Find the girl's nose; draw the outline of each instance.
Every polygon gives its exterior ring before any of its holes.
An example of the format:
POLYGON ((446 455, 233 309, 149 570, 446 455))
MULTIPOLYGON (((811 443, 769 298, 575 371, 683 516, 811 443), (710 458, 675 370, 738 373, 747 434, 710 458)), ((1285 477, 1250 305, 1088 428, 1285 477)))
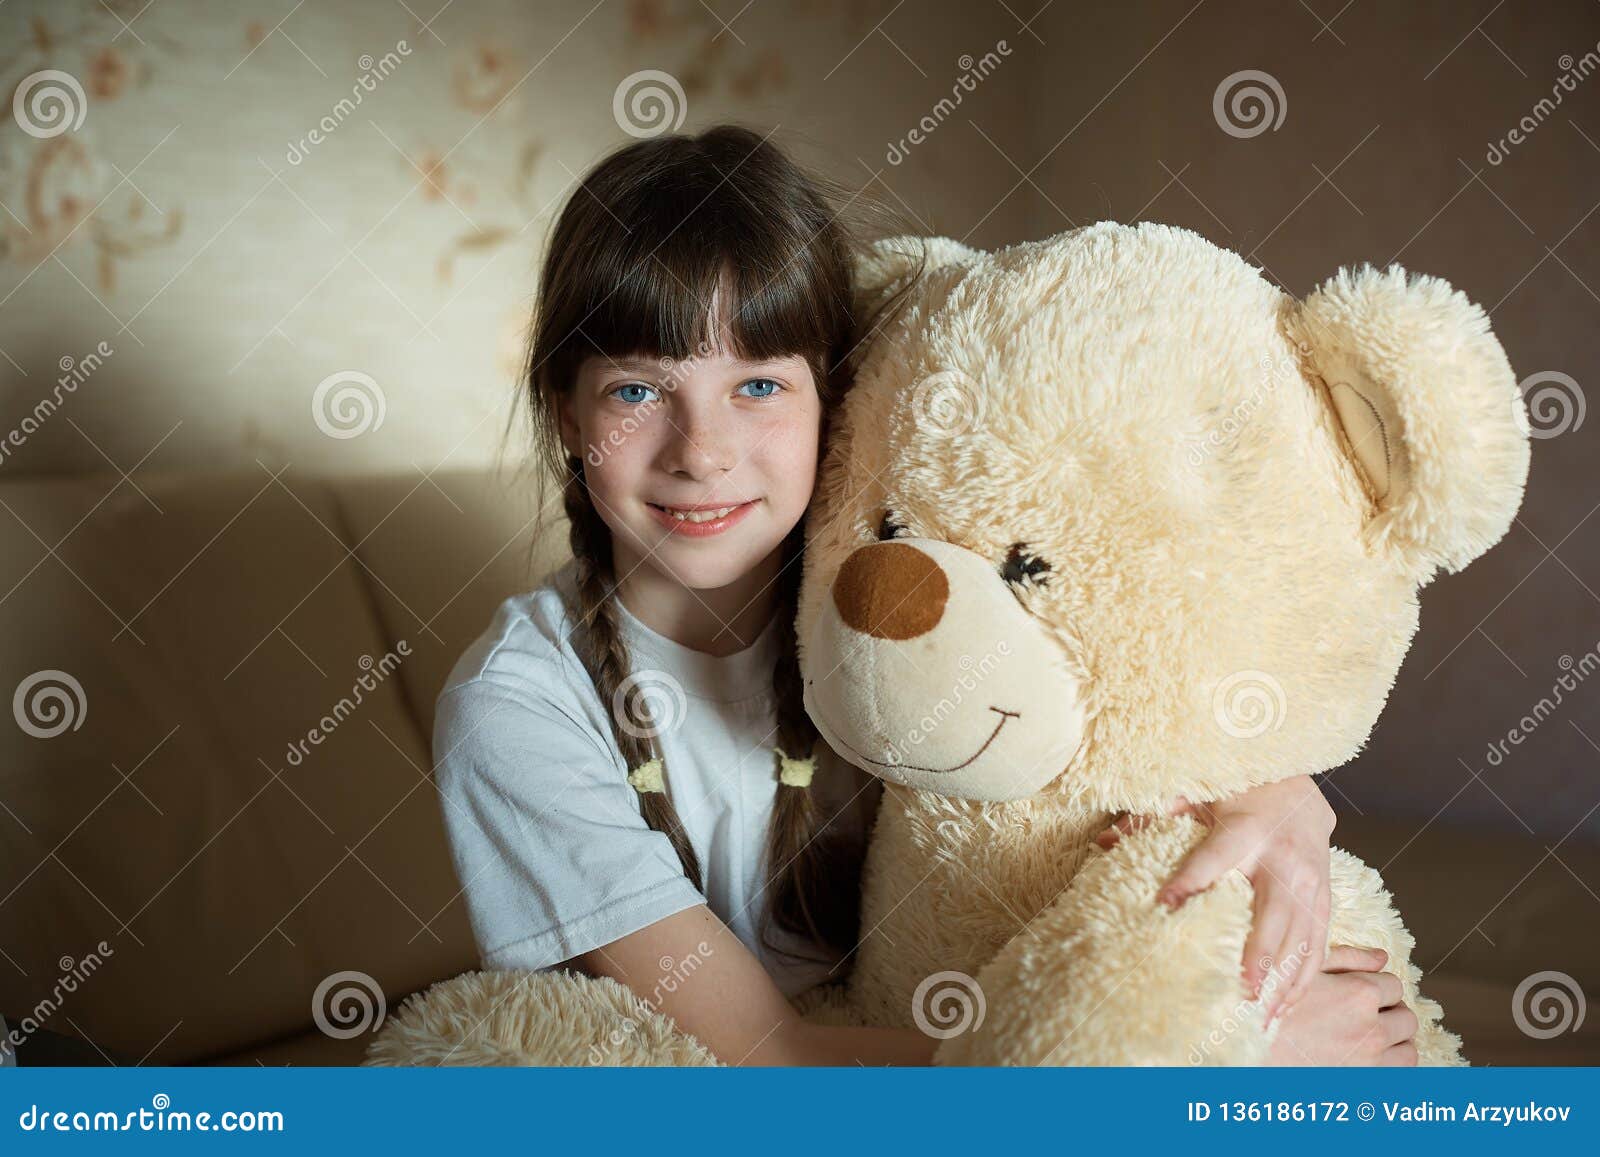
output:
POLYGON ((669 472, 697 479, 708 477, 717 472, 731 470, 737 463, 738 455, 736 441, 727 430, 714 419, 685 414, 674 417, 673 431, 662 451, 661 465, 669 472))

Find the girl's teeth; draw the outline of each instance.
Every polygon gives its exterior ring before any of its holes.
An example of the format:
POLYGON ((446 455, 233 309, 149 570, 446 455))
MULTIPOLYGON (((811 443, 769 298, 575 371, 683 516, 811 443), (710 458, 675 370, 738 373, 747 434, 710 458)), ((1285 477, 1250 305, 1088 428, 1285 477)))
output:
POLYGON ((711 521, 725 516, 738 507, 732 506, 711 511, 683 512, 667 508, 667 512, 679 521, 687 521, 697 523, 711 521))

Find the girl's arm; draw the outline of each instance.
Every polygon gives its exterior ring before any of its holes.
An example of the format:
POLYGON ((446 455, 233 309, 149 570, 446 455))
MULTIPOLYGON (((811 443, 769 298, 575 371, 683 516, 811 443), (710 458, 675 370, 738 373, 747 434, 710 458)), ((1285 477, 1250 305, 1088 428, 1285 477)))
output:
MULTIPOLYGON (((1247 991, 1255 997, 1271 972, 1275 974, 1275 997, 1269 1015, 1275 1018, 1302 995, 1323 966, 1330 909, 1330 839, 1336 815, 1311 777, 1300 775, 1260 786, 1212 804, 1192 805, 1180 795, 1169 807, 1169 814, 1190 814, 1212 829, 1207 839, 1193 850, 1166 885, 1158 898, 1175 908, 1235 866, 1248 877, 1254 889, 1253 925, 1244 951, 1243 973, 1247 991)), ((1103 847, 1114 844, 1119 833, 1135 830, 1150 819, 1146 816, 1123 816, 1097 838, 1103 847)))
POLYGON ((633 990, 728 1065, 929 1065, 937 1041, 914 1029, 820 1026, 801 1020, 758 959, 706 905, 698 905, 680 911, 567 962, 590 975, 611 977, 633 990), (663 991, 663 960, 672 961, 680 979, 671 992, 663 991), (689 960, 697 961, 691 972, 683 966, 689 960))

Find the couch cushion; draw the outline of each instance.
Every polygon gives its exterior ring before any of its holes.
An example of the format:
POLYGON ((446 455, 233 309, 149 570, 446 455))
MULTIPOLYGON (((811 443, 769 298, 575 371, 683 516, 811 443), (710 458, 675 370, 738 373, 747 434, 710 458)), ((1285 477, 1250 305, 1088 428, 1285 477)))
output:
POLYGON ((537 520, 536 485, 531 479, 468 471, 439 471, 425 477, 420 471, 413 475, 381 475, 340 480, 338 499, 348 533, 367 574, 379 616, 390 638, 407 640, 413 652, 399 673, 424 737, 431 736, 435 701, 449 671, 466 646, 487 627, 498 604, 509 595, 531 589, 550 571, 571 557, 567 522, 556 502, 537 520))
POLYGON ((85 1036, 112 1052, 165 1063, 195 1060, 312 1029, 312 995, 323 978, 348 969, 370 974, 393 998, 474 965, 476 958, 443 839, 426 740, 400 679, 408 659, 395 654, 361 563, 348 553, 343 509, 325 482, 263 472, 215 477, 141 478, 138 485, 112 478, 11 482, 0 488, 0 682, 8 698, 31 680, 18 721, 0 730, 0 1007, 14 1022, 37 1010, 46 1028, 85 1036), (64 692, 73 723, 56 736, 49 689, 64 692))

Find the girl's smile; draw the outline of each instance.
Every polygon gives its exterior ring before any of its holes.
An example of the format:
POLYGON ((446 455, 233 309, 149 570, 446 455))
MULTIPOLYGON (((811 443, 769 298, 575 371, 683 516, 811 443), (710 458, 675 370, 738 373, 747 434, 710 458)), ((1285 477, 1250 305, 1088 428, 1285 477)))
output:
POLYGON ((653 517, 671 533, 691 538, 702 538, 717 535, 737 525, 755 506, 758 500, 722 506, 700 505, 669 508, 647 502, 653 517))

